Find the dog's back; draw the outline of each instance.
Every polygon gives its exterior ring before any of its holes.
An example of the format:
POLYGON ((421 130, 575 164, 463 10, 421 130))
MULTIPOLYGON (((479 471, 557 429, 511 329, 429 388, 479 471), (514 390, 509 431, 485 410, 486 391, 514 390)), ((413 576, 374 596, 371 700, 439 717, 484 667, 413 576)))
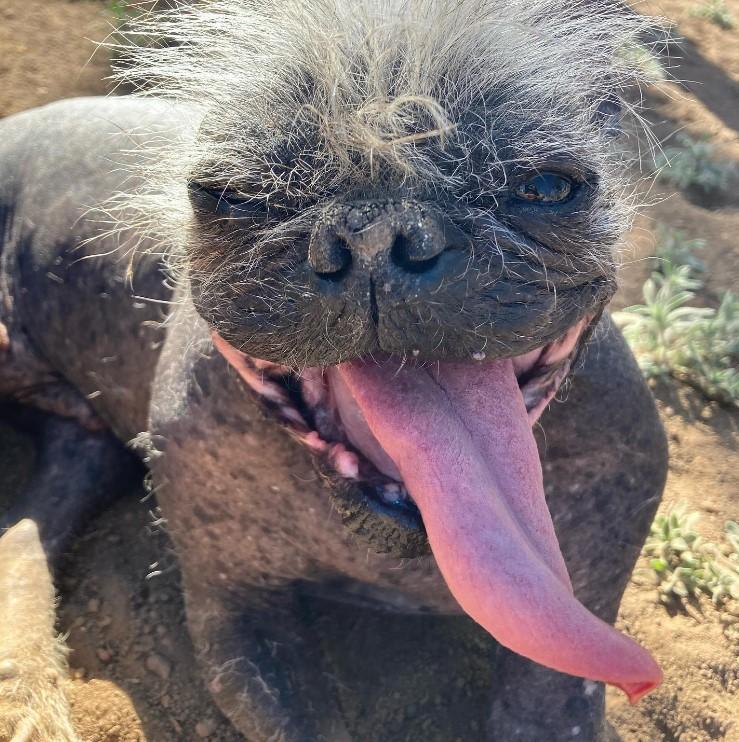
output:
POLYGON ((0 392, 4 397, 29 399, 49 410, 74 417, 100 416, 126 441, 146 428, 150 386, 160 342, 159 322, 164 318, 170 293, 156 249, 145 255, 146 237, 118 228, 118 220, 107 212, 108 204, 122 188, 135 188, 137 163, 166 141, 177 128, 177 109, 167 104, 123 98, 66 100, 0 121, 0 236, 0 320, 8 340, 0 370, 0 392))

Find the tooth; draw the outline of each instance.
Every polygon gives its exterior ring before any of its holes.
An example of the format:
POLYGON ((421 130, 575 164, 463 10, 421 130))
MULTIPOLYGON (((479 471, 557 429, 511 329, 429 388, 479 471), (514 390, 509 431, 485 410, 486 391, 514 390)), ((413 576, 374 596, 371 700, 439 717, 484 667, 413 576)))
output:
POLYGON ((354 452, 350 451, 341 443, 335 443, 330 447, 329 458, 335 470, 343 477, 349 479, 359 479, 359 461, 357 456, 354 452))
POLYGON ((405 500, 407 494, 403 488, 396 484, 387 484, 380 488, 381 496, 384 501, 389 504, 395 504, 405 500))
POLYGON ((389 483, 382 486, 378 487, 382 499, 389 504, 394 504, 409 501, 409 496, 407 490, 403 485, 395 483, 389 483))
POLYGON ((301 414, 295 409, 291 407, 281 405, 279 409, 281 414, 285 419, 290 421, 297 425, 306 426, 305 420, 301 414))

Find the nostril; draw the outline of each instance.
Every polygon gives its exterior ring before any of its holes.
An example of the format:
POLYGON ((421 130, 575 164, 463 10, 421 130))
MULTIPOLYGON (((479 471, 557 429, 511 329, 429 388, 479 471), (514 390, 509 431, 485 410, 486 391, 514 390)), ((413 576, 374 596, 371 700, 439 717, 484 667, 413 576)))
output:
POLYGON ((390 256, 393 263, 400 268, 407 272, 418 274, 427 272, 435 266, 439 259, 441 251, 425 249, 423 245, 417 245, 407 236, 399 233, 396 237, 392 246, 390 256))
POLYGON ((333 281, 339 281, 347 275, 352 266, 352 254, 346 242, 340 237, 334 236, 315 249, 311 248, 309 256, 309 262, 317 276, 323 279, 333 281))

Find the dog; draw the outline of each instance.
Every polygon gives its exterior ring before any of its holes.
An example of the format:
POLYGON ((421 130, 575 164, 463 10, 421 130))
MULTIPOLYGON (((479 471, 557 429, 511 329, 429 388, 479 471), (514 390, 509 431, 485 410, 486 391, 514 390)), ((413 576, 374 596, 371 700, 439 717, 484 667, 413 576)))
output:
MULTIPOLYGON (((41 433, 38 472, 1 520, 7 599, 24 592, 35 596, 40 638, 52 637, 53 589, 41 566, 65 551, 81 523, 107 504, 134 470, 126 443, 143 459, 182 569, 188 624, 213 699, 247 739, 293 742, 353 739, 301 606, 306 596, 365 605, 368 612, 466 614, 501 644, 491 668, 496 690, 481 738, 500 740, 596 739, 603 729, 604 682, 619 686, 634 702, 658 685, 662 673, 646 650, 610 626, 660 498, 666 471, 666 442, 649 392, 621 336, 603 311, 615 290, 616 248, 634 210, 626 152, 617 135, 633 110, 627 94, 642 74, 629 52, 648 22, 606 2, 439 0, 278 0, 272 3, 216 0, 137 20, 136 34, 148 40, 120 62, 120 79, 146 88, 143 96, 63 101, 0 121, 0 396, 41 433), (19 581, 9 565, 33 564, 38 577, 19 581), (566 387, 563 404, 549 404, 566 387)), ((70 740, 65 700, 50 679, 65 670, 54 641, 35 663, 21 627, 2 640, 7 695, 17 710, 5 715, 6 733, 70 740)))

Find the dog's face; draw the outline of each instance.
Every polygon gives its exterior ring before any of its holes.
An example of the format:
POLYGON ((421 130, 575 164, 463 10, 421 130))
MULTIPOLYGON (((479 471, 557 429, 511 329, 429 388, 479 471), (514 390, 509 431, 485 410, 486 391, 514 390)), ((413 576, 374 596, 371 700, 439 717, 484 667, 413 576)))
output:
MULTIPOLYGON (((181 63, 163 67, 173 86, 205 110, 196 140, 187 155, 188 198, 192 209, 183 248, 185 269, 196 308, 212 327, 215 344, 279 421, 316 454, 344 520, 379 550, 415 557, 430 547, 459 603, 497 636, 514 633, 513 646, 526 643, 500 605, 517 605, 535 582, 558 605, 557 591, 570 584, 544 500, 536 448, 530 428, 561 384, 582 342, 614 290, 613 248, 626 222, 622 157, 611 146, 620 89, 634 73, 626 59, 638 22, 601 3, 530 2, 510 3, 470 0, 452 4, 427 0, 299 3, 287 0, 263 5, 210 3, 186 17, 180 48, 150 54, 149 74, 160 75, 167 53, 181 63), (480 592, 498 596, 496 608, 481 607, 480 592), (522 574, 507 574, 505 564, 522 564, 522 574)), ((588 675, 576 662, 528 645, 526 651, 556 668, 588 675)), ((628 678, 621 686, 641 693, 628 678)))
POLYGON ((299 34, 287 23, 280 28, 290 37, 294 59, 280 59, 267 78, 253 81, 239 103, 231 98, 210 108, 200 130, 200 153, 190 172, 190 194, 195 216, 187 245, 188 269, 198 310, 229 343, 253 356, 293 367, 324 366, 379 353, 427 360, 511 357, 554 342, 583 317, 596 315, 613 292, 613 247, 623 228, 622 180, 614 168, 610 136, 616 100, 568 57, 560 38, 538 38, 550 28, 519 29, 498 18, 497 23, 465 16, 479 5, 465 2, 456 12, 437 11, 437 18, 374 18, 366 7, 358 9, 359 18, 331 18, 299 34), (516 43, 528 50, 515 69, 506 69, 503 58, 516 43), (458 55, 436 25, 457 28, 458 44, 470 46, 458 55), (556 64, 557 75, 579 77, 547 90, 549 69, 556 64))
MULTIPOLYGON (((261 383, 252 385, 290 420, 298 420, 330 450, 340 443, 342 452, 323 461, 341 483, 371 491, 368 504, 407 528, 403 538, 391 538, 392 549, 411 556, 426 548, 422 523, 394 465, 356 442, 362 437, 340 413, 330 374, 315 371, 357 359, 395 359, 399 365, 451 361, 473 364, 512 357, 527 410, 535 420, 561 383, 582 341, 614 290, 613 247, 624 226, 623 175, 613 151, 614 124, 619 115, 616 32, 606 46, 589 33, 592 18, 521 7, 507 10, 491 3, 467 2, 450 11, 439 4, 408 6, 365 3, 358 6, 316 6, 310 13, 288 3, 270 13, 251 11, 248 63, 265 62, 230 79, 232 87, 218 86, 207 108, 188 169, 188 193, 193 212, 184 249, 194 305, 224 342, 244 354, 261 383)), ((227 71, 243 63, 226 37, 218 64, 227 71)), ((384 527, 374 546, 389 548, 384 527)))

